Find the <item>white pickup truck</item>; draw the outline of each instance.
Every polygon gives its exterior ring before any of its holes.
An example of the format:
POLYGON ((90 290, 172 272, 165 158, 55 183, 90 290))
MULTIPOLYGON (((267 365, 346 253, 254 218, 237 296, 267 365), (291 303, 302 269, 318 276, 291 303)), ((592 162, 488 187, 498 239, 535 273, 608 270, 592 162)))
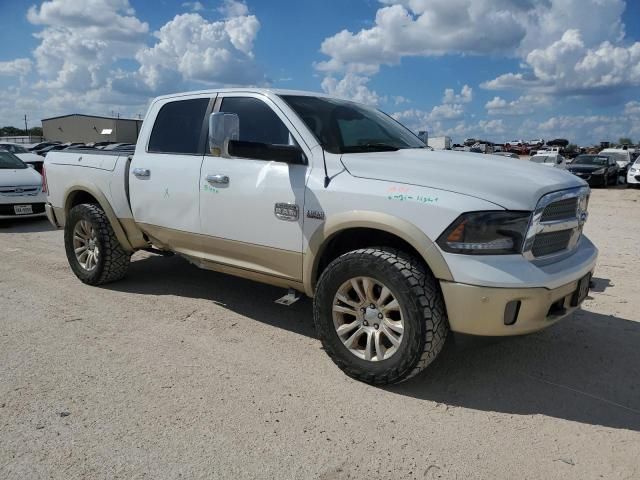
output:
POLYGON ((585 182, 562 170, 541 168, 526 161, 458 152, 430 151, 414 134, 386 114, 367 106, 314 93, 257 89, 229 89, 162 96, 151 102, 134 153, 78 151, 51 152, 46 158, 47 216, 56 227, 63 227, 68 262, 80 280, 93 286, 123 278, 133 252, 142 248, 175 252, 198 266, 287 288, 291 300, 300 292, 314 298, 314 320, 323 346, 334 362, 350 376, 375 385, 404 381, 428 366, 442 350, 448 331, 491 336, 526 334, 547 327, 575 310, 587 295, 598 249, 582 234, 590 191, 585 182))

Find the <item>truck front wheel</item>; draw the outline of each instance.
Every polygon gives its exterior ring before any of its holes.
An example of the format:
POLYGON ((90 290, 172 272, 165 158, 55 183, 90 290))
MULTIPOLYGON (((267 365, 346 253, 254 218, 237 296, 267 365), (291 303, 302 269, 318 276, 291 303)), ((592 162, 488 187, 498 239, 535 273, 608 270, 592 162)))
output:
POLYGON ((314 321, 324 348, 332 359, 347 375, 367 383, 379 385, 398 383, 412 377, 427 367, 442 350, 448 331, 448 326, 443 299, 435 278, 422 264, 399 252, 386 249, 370 248, 346 253, 335 260, 327 267, 319 279, 314 304, 314 321))
POLYGON ((90 285, 98 285, 118 280, 125 276, 130 262, 130 254, 123 249, 118 240, 105 213, 97 204, 80 204, 71 209, 65 223, 64 233, 66 254, 71 268, 77 277, 83 282, 90 285))

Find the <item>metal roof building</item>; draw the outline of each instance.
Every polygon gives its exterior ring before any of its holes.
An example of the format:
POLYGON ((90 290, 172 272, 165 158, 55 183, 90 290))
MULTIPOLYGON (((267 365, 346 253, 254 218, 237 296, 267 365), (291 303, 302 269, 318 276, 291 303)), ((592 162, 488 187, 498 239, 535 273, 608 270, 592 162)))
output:
POLYGON ((65 142, 81 142, 85 143, 105 141, 131 143, 135 143, 142 124, 142 120, 77 114, 71 114, 62 116, 47 118, 42 120, 43 135, 46 140, 65 142))

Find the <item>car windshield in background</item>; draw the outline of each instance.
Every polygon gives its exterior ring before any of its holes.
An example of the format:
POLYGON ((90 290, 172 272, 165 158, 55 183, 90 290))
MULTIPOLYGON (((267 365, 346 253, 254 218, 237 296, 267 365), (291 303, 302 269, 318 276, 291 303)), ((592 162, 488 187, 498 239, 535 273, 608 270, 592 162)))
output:
POLYGON ((25 164, 17 157, 11 153, 4 151, 0 151, 0 169, 24 169, 29 167, 25 164))
POLYGON ((535 163, 555 163, 555 161, 556 157, 550 156, 539 156, 538 155, 531 157, 531 161, 535 163))
POLYGON ((29 153, 27 149, 21 146, 12 144, 2 144, 1 146, 0 144, 0 149, 3 149, 15 154, 18 153, 22 154, 23 153, 29 153))
POLYGON ((609 159, 605 156, 585 155, 580 155, 576 157, 573 163, 574 165, 578 164, 585 165, 607 165, 609 159))
POLYGON ((326 150, 332 153, 354 153, 384 151, 395 151, 400 149, 425 148, 424 143, 409 130, 394 119, 380 111, 351 102, 328 98, 308 96, 283 95, 282 97, 299 116, 326 150))
POLYGON ((617 162, 629 162, 629 158, 627 153, 610 152, 606 152, 606 156, 613 159, 617 162))

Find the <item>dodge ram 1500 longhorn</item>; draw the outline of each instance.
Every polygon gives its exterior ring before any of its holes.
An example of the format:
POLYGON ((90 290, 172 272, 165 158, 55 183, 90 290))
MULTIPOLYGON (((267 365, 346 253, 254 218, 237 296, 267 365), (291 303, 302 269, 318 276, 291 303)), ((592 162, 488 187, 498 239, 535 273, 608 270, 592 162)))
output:
POLYGON ((177 253, 198 266, 287 288, 292 299, 299 291, 314 298, 313 316, 322 345, 336 364, 348 375, 374 385, 404 381, 425 368, 440 354, 449 331, 492 336, 525 334, 545 328, 574 311, 587 296, 598 249, 583 235, 590 190, 584 181, 560 169, 545 169, 525 161, 463 152, 431 151, 410 131, 385 113, 361 104, 313 93, 257 89, 227 89, 162 96, 152 102, 140 131, 135 152, 75 151, 52 152, 46 157, 47 216, 55 226, 63 227, 66 252, 72 271, 86 284, 97 285, 123 278, 133 251, 150 248, 177 253))

